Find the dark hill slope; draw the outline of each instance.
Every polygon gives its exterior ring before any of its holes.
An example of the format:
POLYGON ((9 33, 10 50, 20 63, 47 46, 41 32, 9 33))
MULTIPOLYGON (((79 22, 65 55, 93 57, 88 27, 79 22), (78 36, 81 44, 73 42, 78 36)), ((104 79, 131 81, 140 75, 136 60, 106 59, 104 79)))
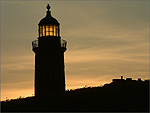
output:
POLYGON ((140 111, 144 112, 145 111, 149 112, 149 81, 144 81, 146 82, 122 82, 106 84, 102 87, 85 88, 68 91, 66 91, 64 95, 58 96, 57 95, 53 96, 38 98, 34 98, 36 97, 22 99, 14 100, 7 102, 2 102, 2 111, 108 111, 106 112, 113 111, 133 111, 135 112, 140 111))

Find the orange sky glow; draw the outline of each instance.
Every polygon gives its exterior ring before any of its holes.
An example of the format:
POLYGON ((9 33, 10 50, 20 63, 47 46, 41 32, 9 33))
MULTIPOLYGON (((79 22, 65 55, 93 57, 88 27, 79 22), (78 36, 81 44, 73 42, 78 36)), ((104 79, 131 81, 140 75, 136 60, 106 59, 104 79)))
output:
POLYGON ((123 75, 125 79, 132 78, 136 80, 140 78, 143 80, 149 79, 149 19, 149 1, 147 0, 121 1, 123 0, 105 1, 101 0, 97 1, 49 1, 8 1, 2 0, 0 4, 1 6, 1 77, 1 100, 11 99, 21 97, 34 96, 34 54, 32 51, 31 42, 38 38, 38 23, 46 14, 46 5, 49 3, 51 7, 52 16, 60 22, 60 34, 61 38, 67 40, 67 50, 65 53, 65 70, 66 90, 87 87, 101 86, 112 81, 112 79, 119 78, 123 75))

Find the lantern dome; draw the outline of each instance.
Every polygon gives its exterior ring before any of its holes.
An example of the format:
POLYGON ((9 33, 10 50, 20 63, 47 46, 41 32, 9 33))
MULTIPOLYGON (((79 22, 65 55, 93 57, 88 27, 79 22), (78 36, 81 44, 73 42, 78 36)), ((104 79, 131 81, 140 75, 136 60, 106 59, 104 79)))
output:
POLYGON ((49 11, 50 8, 49 3, 46 8, 48 9, 46 17, 41 20, 38 25, 39 25, 39 37, 48 36, 48 37, 51 36, 59 37, 60 35, 59 31, 60 33, 59 26, 60 24, 59 23, 56 19, 51 16, 51 11, 49 11))
POLYGON ((47 10, 48 8, 47 14, 41 21, 40 19, 39 25, 59 25, 59 23, 56 19, 51 16, 51 11, 49 11, 50 7, 48 3, 47 10))

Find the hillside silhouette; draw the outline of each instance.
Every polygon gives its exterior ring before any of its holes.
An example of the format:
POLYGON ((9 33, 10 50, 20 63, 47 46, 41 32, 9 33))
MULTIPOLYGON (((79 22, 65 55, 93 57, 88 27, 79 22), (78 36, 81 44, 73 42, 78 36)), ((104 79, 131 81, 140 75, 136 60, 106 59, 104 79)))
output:
POLYGON ((127 111, 134 112, 148 112, 149 110, 149 80, 141 81, 139 78, 137 81, 130 78, 125 79, 127 80, 121 79, 113 79, 113 81, 109 84, 105 84, 104 86, 98 87, 88 87, 72 90, 67 91, 63 94, 59 95, 60 94, 54 95, 49 95, 48 97, 44 97, 38 98, 32 97, 16 99, 8 101, 3 101, 1 102, 2 108, 2 112, 11 112, 9 111, 17 112, 21 111, 26 112, 31 111, 29 112, 52 111, 71 111, 69 112, 76 111, 86 111, 84 112, 90 111, 94 111, 105 112, 103 111, 110 112, 110 111, 117 112, 129 112, 127 111))

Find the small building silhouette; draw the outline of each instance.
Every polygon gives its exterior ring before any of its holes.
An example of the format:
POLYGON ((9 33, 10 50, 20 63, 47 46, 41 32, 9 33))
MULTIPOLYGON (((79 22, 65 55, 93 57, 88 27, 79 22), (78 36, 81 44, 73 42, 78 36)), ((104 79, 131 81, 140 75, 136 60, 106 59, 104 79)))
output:
POLYGON ((123 76, 121 76, 121 79, 115 79, 111 80, 115 83, 118 82, 126 81, 123 79, 123 76))
POLYGON ((122 76, 121 75, 121 79, 112 79, 112 82, 115 83, 133 83, 134 82, 139 83, 149 81, 149 80, 142 81, 141 78, 138 78, 138 80, 132 80, 132 78, 126 78, 126 80, 122 78, 124 77, 122 76))
POLYGON ((64 52, 66 51, 66 47, 67 41, 61 39, 60 34, 60 24, 56 19, 51 16, 51 13, 49 3, 46 8, 47 8, 47 13, 45 17, 40 21, 38 25, 39 36, 36 41, 35 39, 32 43, 32 49, 35 54, 35 97, 43 96, 47 96, 65 92, 65 81, 64 62, 64 52))

